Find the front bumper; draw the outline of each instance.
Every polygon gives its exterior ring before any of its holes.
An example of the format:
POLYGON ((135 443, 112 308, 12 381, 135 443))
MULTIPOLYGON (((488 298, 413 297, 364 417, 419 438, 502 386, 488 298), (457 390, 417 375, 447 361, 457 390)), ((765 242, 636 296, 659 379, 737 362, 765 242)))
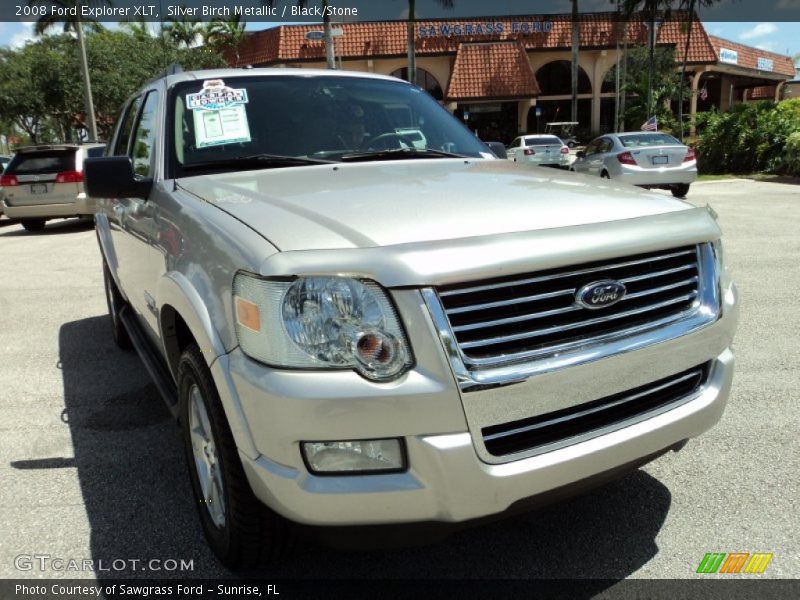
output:
MULTIPOLYGON (((738 317, 735 290, 731 284, 723 292, 722 317, 713 324, 689 334, 643 349, 561 370, 564 386, 590 381, 624 364, 628 373, 649 372, 659 361, 668 362, 679 372, 682 358, 696 361, 699 348, 706 347, 702 360, 713 360, 706 385, 668 410, 599 436, 533 456, 494 465, 482 459, 465 419, 454 377, 442 371, 441 353, 413 338, 433 333, 432 326, 408 328, 419 363, 430 368, 418 367, 393 384, 375 385, 350 372, 324 373, 272 371, 254 363, 237 350, 214 365, 215 378, 228 380, 232 387, 221 395, 236 394, 258 454, 251 456, 240 450, 245 472, 256 496, 278 513, 296 522, 311 525, 380 525, 419 522, 458 523, 502 513, 517 502, 547 494, 654 455, 706 431, 721 418, 731 387, 734 361, 730 346, 738 317), (314 476, 303 465, 299 445, 302 440, 342 440, 401 436, 406 442, 409 470, 405 473, 361 476, 314 476)), ((406 320, 415 293, 405 291, 397 305, 406 320)))
POLYGON ((95 211, 95 199, 87 197, 85 193, 81 192, 76 197, 74 202, 31 205, 24 205, 10 206, 3 201, 0 201, 0 212, 4 212, 8 218, 13 219, 40 218, 59 218, 94 215, 95 211))

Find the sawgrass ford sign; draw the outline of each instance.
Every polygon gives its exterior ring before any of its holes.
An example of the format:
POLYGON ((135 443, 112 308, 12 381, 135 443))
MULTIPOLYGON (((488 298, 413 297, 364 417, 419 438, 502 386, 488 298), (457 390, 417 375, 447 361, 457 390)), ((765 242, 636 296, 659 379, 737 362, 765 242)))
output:
POLYGON ((451 22, 444 22, 431 25, 422 25, 417 28, 418 38, 462 36, 487 35, 495 35, 509 33, 531 34, 536 33, 550 33, 553 25, 552 21, 534 20, 536 21, 451 22))

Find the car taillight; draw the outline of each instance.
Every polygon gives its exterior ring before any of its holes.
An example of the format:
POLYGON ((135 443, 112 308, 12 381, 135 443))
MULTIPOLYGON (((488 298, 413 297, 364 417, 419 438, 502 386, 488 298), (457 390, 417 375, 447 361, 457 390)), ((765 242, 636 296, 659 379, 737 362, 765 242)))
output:
POLYGON ((57 174, 55 181, 55 183, 79 183, 83 181, 83 176, 82 172, 76 171, 66 171, 57 174))
POLYGON ((689 162, 697 159, 696 158, 695 152, 693 148, 689 147, 687 153, 684 158, 682 162, 689 162))
POLYGON ((530 156, 535 154, 535 151, 531 148, 525 148, 523 152, 525 156, 530 156))
POLYGON ((617 156, 618 161, 622 164, 631 165, 635 165, 637 164, 632 155, 630 151, 626 151, 619 154, 617 156))
POLYGON ((565 146, 563 146, 562 148, 561 146, 560 153, 563 154, 569 154, 569 148, 565 146))
POLYGON ((0 178, 0 187, 5 187, 16 186, 20 185, 17 179, 14 175, 3 175, 0 178))

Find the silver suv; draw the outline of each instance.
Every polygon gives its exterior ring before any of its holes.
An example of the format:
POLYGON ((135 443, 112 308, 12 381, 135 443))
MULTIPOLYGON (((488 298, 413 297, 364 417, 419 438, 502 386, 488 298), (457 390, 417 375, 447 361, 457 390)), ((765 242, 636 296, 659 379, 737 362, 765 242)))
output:
POLYGON ((495 159, 473 134, 421 89, 386 76, 304 69, 257 69, 183 73, 157 79, 134 96, 124 109, 107 156, 85 162, 87 192, 98 201, 96 220, 113 334, 120 347, 135 347, 181 426, 191 482, 206 537, 221 561, 232 569, 253 564, 282 552, 299 525, 356 526, 357 530, 422 523, 433 533, 563 496, 631 470, 710 428, 721 416, 730 390, 734 362, 731 345, 737 318, 736 291, 723 264, 719 228, 710 211, 625 186, 495 159))
POLYGON ((4 211, 7 217, 20 220, 27 231, 39 231, 43 229, 47 220, 55 218, 78 217, 91 218, 95 211, 94 202, 86 196, 83 187, 83 163, 86 158, 103 156, 106 144, 91 143, 78 145, 74 144, 44 145, 20 148, 13 157, 0 178, 0 213, 4 211))

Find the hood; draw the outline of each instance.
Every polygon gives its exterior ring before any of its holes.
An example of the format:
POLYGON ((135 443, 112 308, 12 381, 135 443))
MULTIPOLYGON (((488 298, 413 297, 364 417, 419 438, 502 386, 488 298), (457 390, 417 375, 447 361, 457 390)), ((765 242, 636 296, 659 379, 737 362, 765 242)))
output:
POLYGON ((541 230, 621 220, 685 210, 692 207, 683 202, 597 178, 547 168, 517 164, 502 160, 462 159, 422 159, 282 168, 209 175, 180 179, 179 186, 226 211, 259 232, 280 251, 377 247, 541 230))

